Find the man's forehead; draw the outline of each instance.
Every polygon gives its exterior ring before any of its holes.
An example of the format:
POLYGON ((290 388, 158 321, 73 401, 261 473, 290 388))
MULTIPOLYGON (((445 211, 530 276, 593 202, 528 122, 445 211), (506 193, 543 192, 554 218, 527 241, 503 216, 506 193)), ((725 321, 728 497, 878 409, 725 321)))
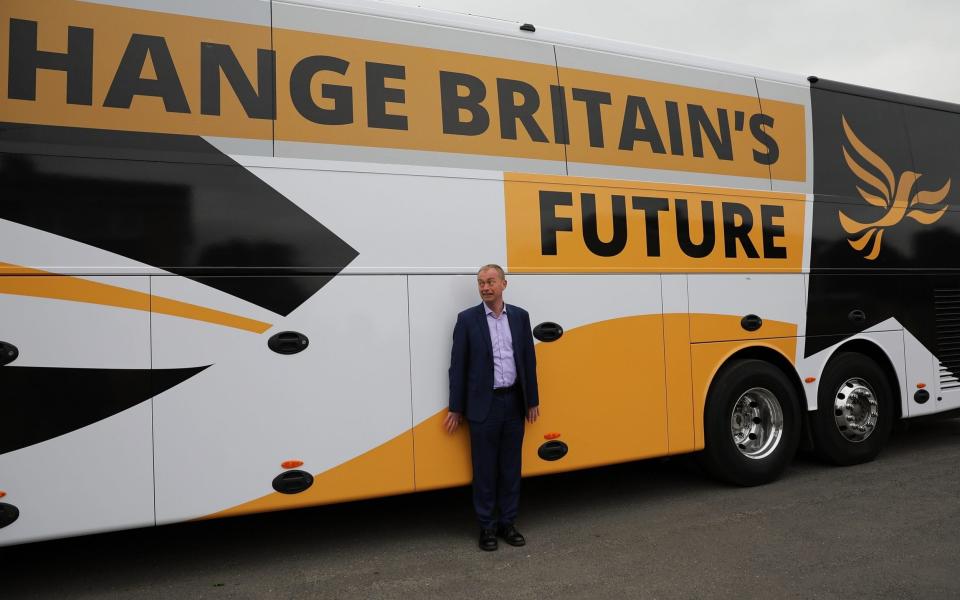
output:
POLYGON ((480 279, 485 280, 493 278, 496 279, 500 279, 500 273, 496 269, 488 268, 490 269, 485 269, 479 272, 477 276, 479 280, 480 279))

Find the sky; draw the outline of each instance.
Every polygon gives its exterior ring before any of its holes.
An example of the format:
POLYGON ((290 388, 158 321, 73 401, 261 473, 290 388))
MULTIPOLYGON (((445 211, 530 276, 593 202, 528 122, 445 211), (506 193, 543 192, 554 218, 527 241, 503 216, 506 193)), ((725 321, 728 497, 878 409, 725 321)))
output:
POLYGON ((530 23, 538 26, 617 39, 806 76, 810 75, 960 104, 960 0, 793 0, 671 0, 655 2, 637 0, 389 0, 395 3, 530 23))

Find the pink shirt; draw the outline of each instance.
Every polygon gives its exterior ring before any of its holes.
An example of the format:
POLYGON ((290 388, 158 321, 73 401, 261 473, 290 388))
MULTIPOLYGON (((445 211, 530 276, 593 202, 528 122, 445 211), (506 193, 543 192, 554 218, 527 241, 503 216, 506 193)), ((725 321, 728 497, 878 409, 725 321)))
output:
POLYGON ((492 345, 494 368, 494 388, 509 387, 515 383, 517 374, 512 343, 512 334, 510 330, 506 305, 498 318, 494 311, 484 304, 492 345))

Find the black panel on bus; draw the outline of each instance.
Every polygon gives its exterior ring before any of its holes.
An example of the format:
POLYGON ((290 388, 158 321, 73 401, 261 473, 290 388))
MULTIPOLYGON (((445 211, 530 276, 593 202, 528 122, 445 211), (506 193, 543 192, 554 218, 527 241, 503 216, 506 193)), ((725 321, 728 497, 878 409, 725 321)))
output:
POLYGON ((894 318, 936 355, 937 350, 935 296, 960 287, 960 146, 950 140, 960 139, 960 115, 945 109, 952 105, 895 102, 897 95, 867 94, 862 89, 831 86, 812 87, 814 151, 814 206, 807 321, 807 357, 853 334, 894 318), (864 312, 864 320, 850 319, 853 310, 864 312))

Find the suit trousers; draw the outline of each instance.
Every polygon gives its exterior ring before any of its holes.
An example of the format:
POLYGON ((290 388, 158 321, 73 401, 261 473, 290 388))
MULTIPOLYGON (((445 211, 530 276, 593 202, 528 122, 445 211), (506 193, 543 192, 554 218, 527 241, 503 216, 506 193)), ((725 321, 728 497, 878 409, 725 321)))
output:
POLYGON ((484 422, 469 422, 473 471, 473 501, 479 523, 482 528, 494 529, 497 524, 504 525, 514 524, 518 511, 521 476, 521 453, 524 430, 525 411, 519 386, 515 386, 504 391, 496 390, 489 414, 484 422))

